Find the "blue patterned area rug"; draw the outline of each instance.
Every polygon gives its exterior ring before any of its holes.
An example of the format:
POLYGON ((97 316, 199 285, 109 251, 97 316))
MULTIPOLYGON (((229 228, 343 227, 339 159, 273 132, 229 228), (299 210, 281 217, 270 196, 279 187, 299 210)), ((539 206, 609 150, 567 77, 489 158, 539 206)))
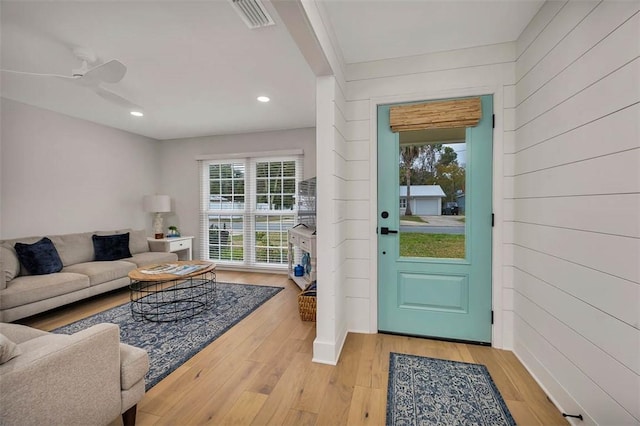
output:
POLYGON ((148 390, 193 356, 283 289, 282 287, 261 286, 244 284, 216 283, 215 292, 215 299, 212 306, 192 318, 170 322, 161 322, 137 321, 133 319, 129 302, 54 330, 54 333, 71 334, 99 323, 113 323, 120 326, 120 341, 147 350, 150 360, 150 369, 146 377, 146 389, 148 390))
POLYGON ((484 365, 459 362, 395 353, 390 353, 390 360, 386 425, 515 425, 515 422, 504 401, 484 365))

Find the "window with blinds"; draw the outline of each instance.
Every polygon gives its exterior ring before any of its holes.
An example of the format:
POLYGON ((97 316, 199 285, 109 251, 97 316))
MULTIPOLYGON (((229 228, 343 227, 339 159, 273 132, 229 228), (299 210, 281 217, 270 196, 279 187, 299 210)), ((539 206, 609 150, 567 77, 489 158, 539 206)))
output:
POLYGON ((295 196, 297 187, 302 175, 301 156, 287 157, 251 158, 242 159, 202 161, 201 210, 201 238, 202 244, 201 257, 222 264, 265 267, 270 268, 286 268, 288 257, 287 230, 296 224, 296 211, 295 196))

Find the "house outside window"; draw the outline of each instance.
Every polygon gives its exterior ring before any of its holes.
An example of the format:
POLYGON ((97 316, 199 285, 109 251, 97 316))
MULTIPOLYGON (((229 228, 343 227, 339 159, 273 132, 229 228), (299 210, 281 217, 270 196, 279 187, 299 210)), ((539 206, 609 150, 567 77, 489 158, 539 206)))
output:
POLYGON ((201 191, 201 227, 202 249, 201 258, 224 265, 253 266, 277 269, 286 269, 288 258, 287 230, 295 225, 297 211, 295 201, 296 192, 301 175, 301 156, 291 156, 202 161, 201 169, 202 174, 201 191))
POLYGON ((399 199, 400 209, 406 209, 407 203, 407 202, 406 198, 401 198, 399 199))

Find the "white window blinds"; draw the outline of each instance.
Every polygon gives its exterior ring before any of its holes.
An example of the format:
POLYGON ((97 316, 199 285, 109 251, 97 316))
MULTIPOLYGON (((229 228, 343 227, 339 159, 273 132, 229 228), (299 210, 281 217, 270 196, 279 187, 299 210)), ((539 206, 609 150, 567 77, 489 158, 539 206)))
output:
POLYGON ((287 264, 288 255, 287 232, 296 222, 297 211, 295 201, 298 184, 302 176, 302 156, 296 155, 277 157, 259 157, 207 160, 199 161, 201 174, 200 238, 201 244, 201 258, 221 264, 283 269, 287 264))

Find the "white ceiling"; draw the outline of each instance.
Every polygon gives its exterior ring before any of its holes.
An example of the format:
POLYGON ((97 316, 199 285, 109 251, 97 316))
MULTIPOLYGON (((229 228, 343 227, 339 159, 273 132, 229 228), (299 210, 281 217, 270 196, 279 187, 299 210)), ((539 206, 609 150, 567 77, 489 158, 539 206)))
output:
POLYGON ((346 63, 356 63, 408 56, 515 41, 545 1, 543 0, 338 0, 325 0, 324 2, 346 63))
MULTIPOLYGON (((32 72, 69 75, 80 64, 70 50, 76 46, 90 47, 104 62, 116 58, 128 67, 127 73, 121 82, 104 86, 144 108, 145 118, 133 118, 123 108, 107 102, 85 87, 52 78, 18 76, 2 72, 0 82, 3 97, 157 139, 165 139, 307 127, 315 126, 315 76, 270 2, 263 1, 277 25, 249 30, 226 0, 184 1, 51 1, 1 0, 0 5, 0 68, 32 72), (257 102, 256 97, 265 94, 273 100, 266 104, 257 102)), ((542 4, 543 0, 412 1, 390 0, 322 0, 346 62, 351 63, 448 50, 515 40, 542 4)))

